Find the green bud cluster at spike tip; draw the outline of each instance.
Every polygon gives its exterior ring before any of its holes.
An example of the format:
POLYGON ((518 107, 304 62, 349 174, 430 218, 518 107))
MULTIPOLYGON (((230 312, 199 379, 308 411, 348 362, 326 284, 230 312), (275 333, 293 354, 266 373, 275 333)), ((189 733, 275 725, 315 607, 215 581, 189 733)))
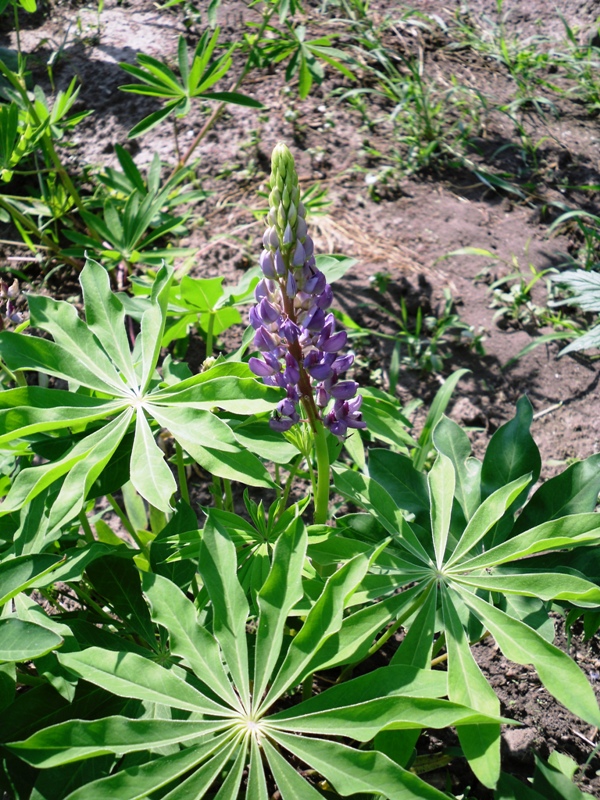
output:
POLYGON ((299 404, 303 404, 311 421, 320 420, 335 435, 344 437, 349 428, 365 428, 360 411, 362 397, 356 396, 357 384, 351 380, 340 380, 341 376, 353 363, 354 355, 341 353, 347 342, 346 331, 336 331, 334 315, 327 312, 333 300, 333 293, 323 273, 316 267, 313 242, 307 232, 306 211, 301 201, 293 156, 285 144, 279 143, 273 151, 267 228, 263 237, 264 248, 259 261, 264 276, 255 289, 256 306, 250 310, 250 322, 255 330, 254 345, 263 354, 261 359, 251 358, 249 364, 254 373, 270 385, 285 388, 286 396, 279 404, 270 424, 275 430, 286 431, 300 421, 299 404))

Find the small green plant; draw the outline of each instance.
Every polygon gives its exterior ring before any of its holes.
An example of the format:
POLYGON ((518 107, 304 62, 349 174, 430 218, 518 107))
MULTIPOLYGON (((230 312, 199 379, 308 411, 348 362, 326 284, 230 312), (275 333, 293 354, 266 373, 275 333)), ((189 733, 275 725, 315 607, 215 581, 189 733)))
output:
POLYGON ((548 323, 550 314, 545 306, 539 306, 533 301, 532 290, 539 281, 546 278, 547 293, 551 295, 551 284, 548 276, 555 274, 556 270, 552 268, 538 271, 534 265, 530 263, 529 267, 533 277, 528 280, 519 272, 518 274, 512 273, 497 280, 492 283, 489 290, 492 296, 491 307, 497 309, 493 319, 517 324, 526 327, 539 327, 548 323))
MULTIPOLYGON (((555 284, 568 291, 570 296, 561 300, 554 300, 552 305, 556 307, 565 305, 574 306, 587 314, 600 314, 600 275, 597 271, 571 270, 553 276, 552 280, 555 284)), ((596 323, 587 330, 578 329, 572 333, 573 341, 560 351, 559 356, 574 352, 600 347, 600 325, 596 323)))
MULTIPOLYGON (((414 316, 410 314, 405 298, 401 296, 399 314, 378 303, 370 303, 365 306, 374 308, 390 320, 393 326, 398 326, 394 333, 387 333, 363 328, 341 312, 333 312, 357 336, 374 336, 394 342, 393 366, 391 370, 397 377, 399 366, 427 372, 439 372, 443 370, 444 359, 448 356, 452 344, 468 345, 480 354, 484 354, 482 332, 476 332, 472 326, 464 322, 455 310, 454 303, 450 290, 445 287, 443 305, 438 313, 424 314, 422 307, 418 307, 414 316)), ((389 287, 389 277, 384 274, 373 282, 382 291, 387 291, 389 287)))
POLYGON ((262 108, 262 104, 254 99, 235 91, 227 92, 208 91, 229 71, 232 64, 232 55, 235 45, 230 46, 226 51, 218 57, 213 58, 217 45, 220 31, 217 27, 211 36, 208 31, 203 34, 194 52, 191 63, 188 56, 185 37, 180 36, 178 47, 178 61, 179 77, 162 62, 150 56, 141 53, 137 55, 138 67, 127 63, 121 63, 121 68, 137 79, 140 83, 123 85, 119 88, 123 91, 160 98, 166 101, 164 107, 145 118, 134 126, 129 133, 129 138, 134 138, 148 131, 173 114, 180 118, 186 116, 190 112, 192 100, 200 98, 244 105, 256 108, 262 108))

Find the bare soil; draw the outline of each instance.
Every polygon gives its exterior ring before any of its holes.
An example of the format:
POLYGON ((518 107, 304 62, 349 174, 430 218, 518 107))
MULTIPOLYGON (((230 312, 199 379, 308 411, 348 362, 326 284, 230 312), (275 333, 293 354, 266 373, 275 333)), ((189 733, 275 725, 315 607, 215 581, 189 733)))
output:
MULTIPOLYGON (((526 393, 536 411, 532 432, 543 456, 543 478, 600 450, 599 363, 587 356, 556 358, 561 344, 541 345, 509 367, 504 366, 527 345, 550 330, 516 322, 501 327, 495 323, 488 283, 518 268, 529 280, 533 272, 563 265, 582 245, 573 231, 550 237, 548 230, 559 203, 599 213, 598 123, 573 98, 556 98, 559 115, 524 114, 523 125, 538 145, 538 166, 522 197, 492 190, 453 161, 370 187, 388 161, 372 157, 373 149, 385 154, 390 134, 383 103, 379 121, 367 128, 358 113, 330 93, 349 84, 339 73, 327 69, 325 81, 302 103, 278 71, 258 71, 242 88, 265 105, 265 114, 232 105, 202 144, 195 169, 198 182, 212 194, 189 221, 189 236, 178 244, 198 248, 192 275, 237 279, 259 254, 262 225, 251 212, 266 202, 257 193, 264 188, 272 146, 283 139, 295 152, 303 187, 319 181, 332 202, 328 215, 311 220, 319 252, 339 252, 359 260, 337 289, 337 304, 367 328, 393 332, 389 317, 373 308, 375 302, 398 312, 402 297, 413 315, 420 304, 429 314, 441 310, 444 288, 450 288, 459 316, 485 336, 483 357, 463 345, 450 348, 443 375, 464 366, 472 371, 461 383, 449 414, 471 429, 475 450, 480 453, 494 430, 513 416, 516 399, 526 393), (447 254, 465 247, 489 250, 495 259, 447 254), (387 292, 378 292, 370 279, 378 272, 390 276, 387 292)), ((201 27, 184 28, 181 9, 159 10, 148 0, 108 0, 99 19, 92 8, 57 2, 29 22, 21 38, 36 80, 50 89, 45 65, 54 52, 53 80, 64 89, 75 74, 82 83, 78 106, 95 110, 75 131, 63 154, 75 172, 82 164, 115 165, 114 144, 125 144, 139 165, 148 164, 155 151, 170 165, 175 159, 173 131, 168 124, 135 141, 126 140, 129 129, 157 106, 154 100, 120 92, 117 86, 130 81, 117 63, 134 62, 137 51, 165 59, 174 57, 178 35, 186 34, 190 47, 196 43, 201 27)), ((533 751, 546 756, 555 748, 585 764, 599 736, 558 706, 539 684, 532 671, 509 664, 491 643, 476 645, 477 658, 503 702, 503 712, 525 724, 505 734, 507 769, 523 776, 531 772, 533 751)), ((418 49, 440 85, 449 85, 451 78, 499 99, 511 97, 512 79, 496 60, 468 48, 449 50, 444 25, 452 26, 459 3, 422 0, 417 10, 444 21, 424 34, 404 21, 388 29, 385 42, 401 54, 418 49)), ((506 1, 506 31, 524 41, 536 36, 548 51, 564 39, 564 25, 545 0, 506 1)), ((505 116, 492 113, 478 134, 470 159, 515 174, 524 169, 514 128, 505 116)), ((597 1, 564 0, 560 10, 582 42, 596 35, 597 1)), ((403 399, 422 397, 426 409, 439 385, 439 375, 404 370, 398 390, 403 399)), ((338 48, 352 42, 349 25, 319 15, 320 1, 305 1, 311 35, 336 34, 338 48)), ((387 382, 390 347, 374 336, 368 343, 360 378, 387 382)), ((219 13, 223 39, 239 39, 245 20, 258 18, 238 0, 225 0, 219 13)), ((600 678, 600 647, 596 638, 587 643, 576 637, 570 651, 593 682, 600 678)), ((184 151, 207 117, 201 108, 178 124, 179 149, 184 151)), ((497 18, 495 0, 472 0, 468 13, 488 31, 497 18)), ((600 759, 594 758, 579 781, 582 788, 600 797, 600 759)), ((394 0, 373 0, 370 12, 376 20, 402 15, 394 0)), ((0 46, 15 47, 14 33, 0 25, 0 46)), ((455 790, 473 781, 451 765, 455 790)), ((537 284, 535 298, 544 301, 544 280, 537 284)), ((470 796, 486 798, 481 786, 470 796)))

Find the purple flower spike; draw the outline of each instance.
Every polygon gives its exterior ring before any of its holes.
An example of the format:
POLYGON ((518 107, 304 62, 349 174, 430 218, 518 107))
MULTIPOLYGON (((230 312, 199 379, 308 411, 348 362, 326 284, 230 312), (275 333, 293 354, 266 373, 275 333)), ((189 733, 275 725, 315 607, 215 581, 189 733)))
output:
POLYGON ((300 421, 299 403, 303 403, 311 423, 319 418, 334 436, 345 437, 349 428, 365 428, 360 411, 362 397, 356 397, 357 385, 355 381, 340 379, 354 361, 354 354, 339 354, 347 342, 347 332, 336 330, 335 317, 328 311, 333 301, 333 293, 324 274, 317 268, 313 243, 306 226, 306 209, 300 199, 300 189, 292 155, 281 143, 273 152, 267 228, 263 237, 264 250, 260 257, 260 266, 264 276, 255 289, 256 306, 250 312, 249 320, 255 330, 254 346, 262 355, 249 361, 250 370, 268 385, 283 388, 286 396, 279 404, 270 422, 273 430, 285 432, 300 421))

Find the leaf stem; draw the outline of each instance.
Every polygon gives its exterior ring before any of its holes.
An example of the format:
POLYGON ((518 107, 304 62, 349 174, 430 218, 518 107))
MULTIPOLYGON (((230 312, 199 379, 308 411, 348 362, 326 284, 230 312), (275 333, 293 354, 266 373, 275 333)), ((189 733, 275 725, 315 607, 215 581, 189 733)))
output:
POLYGON ((282 493, 280 501, 280 510, 278 514, 278 518, 282 515, 286 508, 293 480, 297 473, 304 456, 301 453, 296 459, 291 468, 282 493))
POLYGON ((135 529, 115 499, 111 494, 107 494, 106 497, 113 510, 142 553, 149 557, 148 549, 139 537, 135 529))
POLYGON ((79 519, 83 532, 86 543, 90 544, 96 541, 92 531, 89 521, 86 514, 84 510, 81 510, 79 514, 79 519))
POLYGON ((356 666, 372 656, 391 638, 407 619, 415 613, 423 604, 426 600, 433 585, 432 583, 427 590, 420 594, 418 596, 399 617, 371 647, 364 658, 347 666, 340 674, 336 683, 340 683, 349 678, 356 666))
POLYGON ((206 358, 210 358, 213 354, 213 336, 215 320, 215 312, 211 311, 209 313, 209 319, 207 328, 206 351, 206 358))
POLYGON ((225 502, 225 510, 232 512, 234 511, 234 504, 232 491, 231 486, 231 481, 228 479, 223 479, 224 494, 225 502))
POLYGON ((22 372, 18 370, 15 372, 11 371, 2 359, 0 359, 0 370, 4 372, 10 380, 16 383, 20 387, 26 387, 27 383, 25 377, 22 372))
POLYGON ((177 469, 181 499, 190 506, 190 499, 185 466, 183 459, 183 451, 181 445, 176 440, 175 444, 177 469))

